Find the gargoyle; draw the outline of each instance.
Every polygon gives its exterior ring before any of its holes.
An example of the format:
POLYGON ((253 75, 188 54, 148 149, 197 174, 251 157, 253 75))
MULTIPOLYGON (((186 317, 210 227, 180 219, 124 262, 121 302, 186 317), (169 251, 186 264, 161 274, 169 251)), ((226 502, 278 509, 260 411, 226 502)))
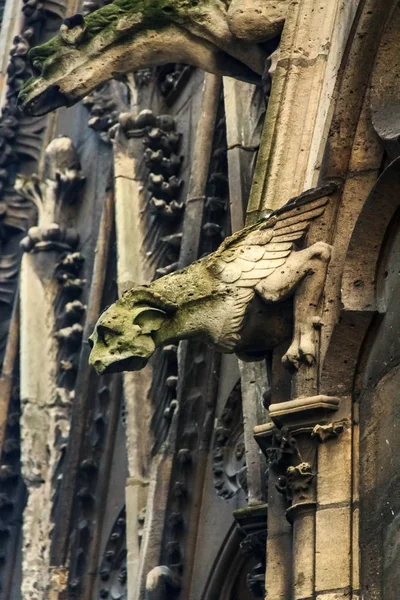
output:
POLYGON ((264 70, 267 53, 261 42, 277 37, 282 29, 289 0, 116 0, 86 16, 76 15, 63 21, 59 35, 46 43, 30 50, 29 58, 36 77, 30 79, 22 88, 19 99, 20 106, 27 114, 42 115, 61 106, 72 105, 100 84, 116 76, 152 66, 173 62, 179 62, 199 67, 209 72, 226 75, 254 83, 260 82, 264 70))
POLYGON ((297 368, 303 363, 312 364, 316 357, 316 336, 317 312, 324 285, 331 249, 326 242, 318 242, 304 249, 298 249, 312 221, 322 215, 335 186, 329 184, 301 195, 256 224, 248 227, 227 238, 216 252, 193 263, 185 269, 163 277, 146 286, 137 286, 128 291, 102 314, 89 341, 92 347, 90 362, 99 373, 142 369, 157 347, 187 338, 196 337, 214 345, 219 351, 238 354, 243 360, 257 360, 292 336, 292 343, 283 358, 284 362, 297 368), (294 328, 291 320, 294 312, 294 328))

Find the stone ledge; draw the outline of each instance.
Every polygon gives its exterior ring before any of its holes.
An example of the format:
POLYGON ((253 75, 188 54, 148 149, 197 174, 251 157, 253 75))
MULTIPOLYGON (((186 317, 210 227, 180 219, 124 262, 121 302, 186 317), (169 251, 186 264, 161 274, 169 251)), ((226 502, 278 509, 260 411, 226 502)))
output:
POLYGON ((331 396, 319 395, 317 396, 299 398, 277 404, 271 404, 269 408, 269 415, 275 425, 279 427, 286 427, 291 430, 299 428, 312 428, 316 425, 328 422, 331 413, 337 411, 340 403, 340 398, 331 396))

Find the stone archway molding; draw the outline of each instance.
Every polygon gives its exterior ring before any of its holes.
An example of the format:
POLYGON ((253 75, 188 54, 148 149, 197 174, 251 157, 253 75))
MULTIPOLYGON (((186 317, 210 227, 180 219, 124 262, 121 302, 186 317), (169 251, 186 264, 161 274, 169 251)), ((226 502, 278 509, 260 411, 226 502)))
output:
POLYGON ((366 200, 355 225, 346 256, 342 280, 342 291, 341 298, 344 311, 380 311, 376 297, 376 276, 379 259, 388 227, 400 205, 400 158, 397 158, 385 169, 372 189, 366 200))

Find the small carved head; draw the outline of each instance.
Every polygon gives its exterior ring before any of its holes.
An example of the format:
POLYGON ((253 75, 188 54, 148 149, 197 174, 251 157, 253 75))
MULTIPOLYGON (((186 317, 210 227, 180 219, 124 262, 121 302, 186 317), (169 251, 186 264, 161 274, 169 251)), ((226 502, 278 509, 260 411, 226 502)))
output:
POLYGON ((89 362, 96 370, 100 374, 115 372, 140 370, 144 367, 156 348, 156 344, 153 336, 162 326, 167 316, 164 311, 153 306, 139 305, 130 305, 122 298, 102 313, 89 340, 91 351, 89 362))

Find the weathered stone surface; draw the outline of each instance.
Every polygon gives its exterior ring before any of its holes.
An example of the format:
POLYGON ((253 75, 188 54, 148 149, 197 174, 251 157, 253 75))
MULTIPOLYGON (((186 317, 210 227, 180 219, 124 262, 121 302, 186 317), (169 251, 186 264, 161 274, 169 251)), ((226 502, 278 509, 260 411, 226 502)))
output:
POLYGON ((264 41, 268 38, 274 37, 280 34, 283 28, 284 23, 289 3, 289 0, 231 0, 227 14, 229 27, 232 32, 237 38, 254 41, 264 41))
POLYGON ((98 85, 108 80, 117 73, 122 74, 154 65, 172 62, 181 62, 199 67, 213 73, 232 76, 246 81, 257 82, 263 72, 266 55, 257 42, 277 35, 282 27, 286 10, 286 2, 272 3, 269 9, 250 10, 250 21, 243 27, 243 13, 235 5, 227 12, 225 3, 219 0, 192 3, 185 0, 165 0, 156 4, 144 1, 130 5, 119 0, 84 17, 77 15, 64 21, 59 36, 31 52, 31 61, 39 77, 28 82, 21 93, 20 102, 30 114, 43 114, 57 107, 74 103, 98 85), (53 68, 57 64, 56 72, 49 76, 49 67, 53 68), (239 37, 235 37, 229 26, 238 31, 239 37))
MULTIPOLYGON (((102 316, 96 330, 98 358, 106 368, 141 367, 155 347, 166 343, 175 367, 158 379, 152 371, 125 377, 130 478, 127 488, 129 521, 128 562, 130 599, 144 594, 146 577, 150 573, 148 595, 179 594, 175 574, 183 570, 181 597, 201 598, 211 565, 230 574, 218 598, 232 592, 232 581, 244 581, 245 569, 227 543, 209 553, 210 544, 221 545, 221 536, 207 536, 210 530, 228 528, 230 504, 219 523, 217 507, 200 534, 198 522, 208 516, 210 486, 201 479, 207 451, 190 454, 185 434, 204 433, 192 414, 205 405, 212 421, 212 400, 195 381, 206 372, 196 367, 205 357, 193 352, 177 371, 185 343, 179 349, 176 340, 198 334, 225 351, 261 358, 268 349, 267 360, 243 370, 244 427, 249 503, 261 502, 264 482, 258 448, 251 445, 252 427, 262 420, 267 405, 277 426, 257 425, 257 436, 266 455, 290 455, 293 464, 285 464, 286 496, 276 496, 276 484, 283 492, 282 473, 269 469, 267 597, 273 600, 340 600, 365 596, 369 600, 381 600, 397 594, 399 486, 396 454, 398 327, 396 304, 398 281, 397 230, 398 182, 390 167, 367 199, 382 163, 383 141, 388 152, 397 154, 396 120, 398 15, 390 12, 395 3, 304 0, 300 2, 247 0, 212 1, 190 6, 194 19, 173 11, 189 5, 183 0, 164 0, 155 6, 150 26, 147 1, 111 2, 87 2, 86 11, 102 5, 99 12, 64 22, 59 37, 31 54, 42 76, 31 84, 31 111, 48 111, 60 101, 72 103, 92 86, 118 72, 177 59, 248 80, 259 80, 265 55, 254 43, 281 34, 267 123, 261 144, 248 218, 252 224, 266 209, 280 207, 287 199, 328 176, 345 183, 308 234, 306 251, 293 248, 289 294, 295 296, 294 344, 286 355, 293 366, 306 363, 296 374, 283 373, 278 362, 287 349, 292 331, 292 300, 283 283, 288 256, 271 256, 271 260, 285 260, 271 275, 261 276, 259 249, 269 243, 249 243, 254 266, 242 269, 257 290, 243 300, 244 312, 235 316, 233 299, 223 294, 215 301, 215 290, 229 292, 239 286, 229 239, 221 254, 131 293, 102 316), (326 281, 326 263, 303 273, 305 280, 297 280, 298 259, 320 242, 334 246, 326 281), (166 450, 163 434, 154 442, 155 453, 166 451, 165 462, 151 456, 148 423, 156 419, 155 432, 170 430, 171 423, 183 425, 174 431, 181 445, 166 450), (176 391, 181 384, 178 375, 190 380, 164 410, 150 406, 151 384, 176 391), (180 457, 183 466, 198 460, 196 478, 169 479, 180 457), (116 28, 109 29, 111 44, 99 53, 94 45, 104 42, 107 24, 91 30, 97 19, 115 18, 116 28), (358 550, 358 487, 361 483, 361 575, 363 590, 359 595, 358 550), (361 477, 358 481, 358 404, 361 409, 361 477), (233 343, 221 326, 237 317, 233 343), (173 9, 164 32, 157 25, 166 23, 162 8, 173 9), (165 517, 177 494, 180 511, 165 517), (189 397, 191 414, 186 422, 182 406, 189 397), (378 35, 390 13, 391 17, 380 45, 378 35), (194 514, 177 535, 183 514, 194 514), (272 280, 276 273, 278 293, 272 297, 272 280), (204 283, 210 284, 205 297, 198 298, 204 283), (121 362, 137 356, 142 360, 132 365, 121 362), (143 527, 142 507, 147 503, 148 513, 143 527), (203 277, 206 263, 216 270, 203 277), (76 71, 60 75, 70 64, 76 71), (194 557, 204 562, 194 570, 194 557), (60 85, 63 99, 51 85, 60 85), (372 87, 366 91, 373 67, 372 87), (297 500, 288 510, 287 499, 297 500), (49 48, 54 57, 43 56, 49 48), (340 396, 340 403, 328 403, 340 396)), ((197 195, 190 192, 182 226, 162 238, 175 257, 159 266, 157 275, 170 273, 202 254, 201 234, 218 241, 230 228, 242 228, 252 167, 247 153, 256 154, 258 143, 250 143, 250 84, 224 81, 228 137, 228 168, 231 208, 227 196, 207 192, 213 119, 209 110, 208 128, 201 132, 181 164, 189 179, 200 181, 197 195), (219 222, 207 218, 212 212, 225 215, 219 222)), ((138 199, 147 180, 142 177, 140 160, 132 161, 119 137, 115 149, 118 286, 122 293, 135 282, 146 285, 153 274, 141 268, 149 256, 144 229, 135 236, 131 233, 143 214, 138 199)), ((54 383, 52 373, 41 372, 51 383, 37 395, 44 421, 39 423, 34 401, 39 357, 33 354, 29 363, 21 353, 23 380, 31 395, 23 419, 23 443, 40 457, 37 463, 24 453, 26 481, 47 477, 45 455, 35 435, 24 437, 30 423, 44 435, 53 436, 53 421, 61 416, 45 403, 54 383)), ((153 166, 164 161, 159 150, 176 154, 164 168, 177 169, 179 134, 163 137, 155 115, 148 138, 161 147, 146 146, 144 164, 153 166)), ((177 103, 171 113, 198 118, 191 99, 173 92, 172 96, 156 96, 154 105, 177 103)), ((46 511, 34 522, 31 508, 50 499, 34 489, 25 515, 28 536, 46 527, 46 511)), ((183 190, 180 177, 151 172, 148 189, 183 190)), ((186 189, 172 207, 156 195, 150 199, 157 214, 182 213, 186 189)), ((68 324, 57 331, 57 341, 70 344, 80 343, 81 327, 68 324)), ((140 96, 151 97, 149 68, 130 101, 141 110, 140 96)), ((121 119, 131 144, 140 119, 121 119)), ((54 588, 66 586, 63 568, 53 570, 54 588)), ((253 568, 252 593, 260 596, 260 572, 253 568)), ((36 554, 24 584, 39 576, 36 554)), ((47 329, 41 318, 36 321, 37 336, 45 341, 47 329)), ((66 313, 80 315, 86 306, 82 302, 65 309, 66 313)), ((76 422, 74 441, 79 446, 83 433, 76 422)), ((34 303, 44 297, 34 281, 34 303)), ((113 113, 101 115, 109 125, 117 118, 113 113)), ((227 185, 226 171, 212 174, 227 185)), ((229 435, 237 422, 224 419, 229 435)), ((150 234, 159 241, 157 219, 150 234)), ((226 149, 219 147, 211 158, 223 156, 226 149)), ((47 267, 43 260, 36 274, 42 276, 47 267)), ((236 596, 247 597, 243 587, 237 586, 236 596)), ((44 242, 33 229, 33 244, 44 242)), ((214 591, 222 575, 213 573, 214 591)), ((112 583, 94 592, 109 593, 112 583)), ((185 67, 173 66, 173 73, 185 72, 185 67)), ((219 370, 208 374, 215 384, 219 370)), ((26 52, 26 40, 20 40, 20 50, 26 52)), ((210 463, 205 477, 212 478, 210 463)), ((83 286, 79 276, 73 285, 83 286)), ((68 112, 62 123, 68 127, 68 112)))
POLYGON ((161 278, 147 287, 137 287, 124 294, 122 298, 102 315, 91 339, 92 346, 91 363, 100 373, 115 370, 138 370, 144 367, 157 346, 184 338, 196 336, 212 343, 219 349, 226 352, 235 352, 249 360, 278 345, 288 336, 281 323, 281 301, 295 293, 295 323, 293 341, 283 360, 297 369, 301 363, 312 364, 316 358, 314 309, 318 305, 330 256, 330 247, 321 241, 302 251, 294 251, 293 243, 303 238, 311 221, 322 215, 333 187, 325 186, 288 204, 285 209, 274 213, 264 221, 249 227, 227 239, 218 251, 178 273, 161 278), (267 330, 262 335, 251 328, 255 293, 264 301, 277 304, 277 312, 270 311, 270 322, 266 319, 267 330), (304 276, 312 274, 310 281, 303 285, 304 276))
POLYGON ((348 507, 331 507, 317 512, 316 521, 316 573, 315 590, 319 592, 342 588, 349 588, 350 584, 350 564, 348 558, 350 551, 351 544, 350 535, 350 512, 348 507), (334 548, 335 552, 326 552, 327 548, 334 548))

